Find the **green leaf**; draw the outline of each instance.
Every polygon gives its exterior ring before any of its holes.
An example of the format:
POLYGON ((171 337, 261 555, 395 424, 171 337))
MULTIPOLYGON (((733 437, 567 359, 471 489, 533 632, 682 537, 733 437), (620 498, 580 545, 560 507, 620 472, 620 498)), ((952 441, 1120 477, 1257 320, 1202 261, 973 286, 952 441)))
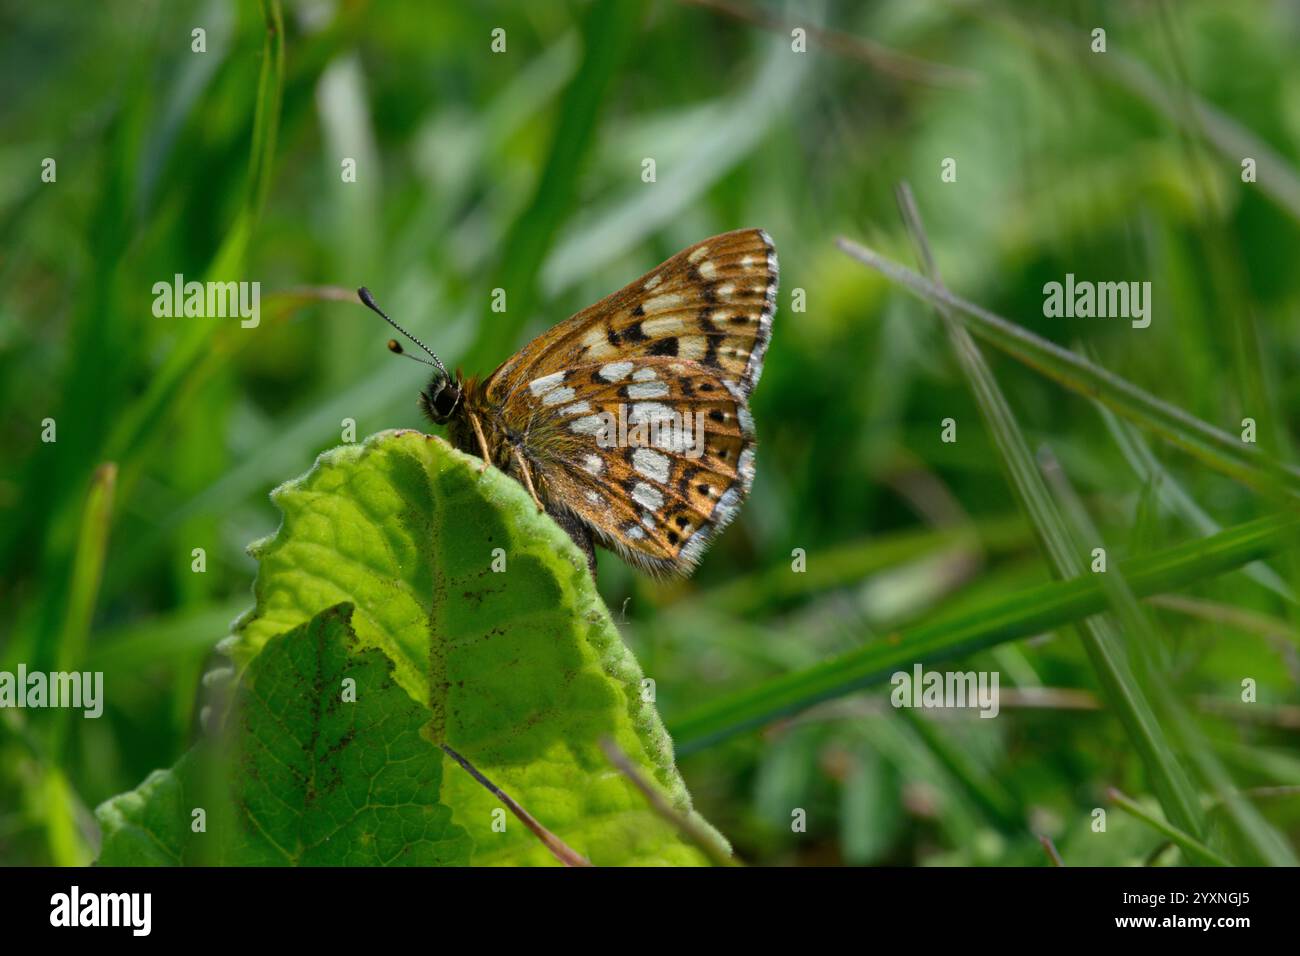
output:
MULTIPOLYGON (((610 738, 679 813, 691 816, 725 850, 725 841, 696 816, 673 762, 670 741, 653 706, 642 699, 642 675, 598 596, 582 555, 514 480, 435 439, 416 432, 386 432, 324 454, 310 473, 272 493, 285 518, 279 532, 250 548, 261 564, 254 588, 256 603, 224 645, 241 673, 235 711, 247 689, 274 688, 265 699, 286 722, 292 712, 332 707, 338 687, 304 681, 304 661, 282 662, 278 643, 299 643, 301 629, 323 609, 352 604, 353 659, 381 651, 394 683, 420 712, 428 758, 443 769, 435 793, 470 846, 468 863, 554 864, 552 855, 513 817, 497 832, 499 801, 433 746, 444 743, 458 751, 556 836, 595 864, 704 863, 706 856, 651 810, 633 784, 611 767, 600 742, 610 738)), ((180 781, 155 778, 100 809, 108 851, 111 832, 161 810, 180 781), (139 801, 147 805, 133 814, 126 811, 139 801)), ((369 699, 358 678, 358 706, 400 713, 389 698, 369 699)), ((362 749, 367 761, 400 760, 390 746, 362 749)), ((331 862, 353 861, 341 850, 332 850, 331 862)), ((184 858, 162 853, 154 862, 184 858)))
POLYGON ((391 680, 391 664, 378 650, 356 651, 350 606, 340 605, 270 642, 249 667, 236 693, 226 736, 206 740, 169 771, 156 772, 137 790, 110 800, 97 811, 104 832, 101 865, 201 863, 235 865, 451 865, 468 863, 472 846, 466 831, 452 822, 452 810, 440 799, 445 772, 440 751, 420 734, 429 714, 391 680), (342 691, 345 680, 355 681, 355 702, 347 702, 342 691), (205 812, 204 828, 195 833, 192 824, 196 807, 205 812))

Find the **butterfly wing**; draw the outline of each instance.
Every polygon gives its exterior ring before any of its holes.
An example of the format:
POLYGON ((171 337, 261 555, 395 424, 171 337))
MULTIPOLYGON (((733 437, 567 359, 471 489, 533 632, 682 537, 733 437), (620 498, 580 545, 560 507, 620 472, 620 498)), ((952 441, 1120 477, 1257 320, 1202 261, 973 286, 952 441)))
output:
POLYGON ((733 519, 749 492, 754 472, 754 426, 743 395, 701 364, 662 357, 641 357, 578 366, 534 381, 506 411, 506 419, 527 416, 521 445, 545 500, 571 513, 625 559, 655 574, 690 573, 710 540, 733 519))
POLYGON ((657 574, 689 573, 714 535, 736 515, 753 478, 754 426, 746 402, 760 376, 775 309, 778 269, 774 246, 764 230, 746 229, 712 237, 686 249, 632 283, 534 339, 482 383, 483 405, 497 410, 503 432, 517 438, 533 478, 548 505, 573 515, 625 559, 657 574))
POLYGON ((771 239, 762 229, 745 229, 714 236, 685 249, 640 278, 537 337, 496 370, 484 384, 487 400, 504 406, 520 387, 554 372, 594 362, 604 363, 640 357, 675 357, 703 365, 722 380, 731 382, 748 398, 761 373, 775 309, 778 280, 777 256, 771 239))

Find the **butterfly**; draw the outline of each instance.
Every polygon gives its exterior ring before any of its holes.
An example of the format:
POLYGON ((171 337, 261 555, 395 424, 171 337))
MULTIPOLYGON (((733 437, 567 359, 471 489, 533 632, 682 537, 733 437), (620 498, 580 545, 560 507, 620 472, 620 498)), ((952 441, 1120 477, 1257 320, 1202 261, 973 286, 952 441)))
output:
POLYGON ((747 402, 761 374, 776 305, 778 265, 774 244, 763 229, 745 229, 718 235, 688 247, 638 279, 536 337, 483 380, 450 375, 434 353, 384 313, 365 287, 358 290, 359 299, 428 355, 428 359, 405 352, 395 339, 388 348, 432 367, 435 372, 417 399, 420 408, 433 423, 447 426, 452 445, 513 476, 584 552, 594 577, 596 542, 645 572, 662 577, 691 574, 710 541, 737 515, 754 478, 755 427, 747 402))

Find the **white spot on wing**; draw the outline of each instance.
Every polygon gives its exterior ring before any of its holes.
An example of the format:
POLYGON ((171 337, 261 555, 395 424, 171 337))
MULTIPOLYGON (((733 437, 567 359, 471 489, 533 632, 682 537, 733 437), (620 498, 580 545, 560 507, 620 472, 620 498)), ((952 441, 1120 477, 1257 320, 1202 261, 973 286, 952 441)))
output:
POLYGON ((585 456, 583 464, 584 469, 589 473, 596 476, 602 474, 604 467, 604 463, 600 456, 592 454, 585 456))
POLYGON ((621 380, 627 376, 633 369, 633 363, 629 361, 621 361, 608 364, 599 369, 598 374, 600 377, 610 382, 616 382, 621 380))
POLYGON ((575 396, 575 390, 571 387, 552 388, 550 391, 546 392, 542 400, 544 405, 555 405, 572 400, 575 396))
POLYGON ((701 361, 707 353, 707 344, 704 336, 691 336, 678 339, 678 356, 684 359, 697 362, 701 361))
POLYGON ((651 511, 658 511, 663 505, 663 495, 659 490, 644 482, 638 482, 633 488, 631 495, 634 501, 651 511))
POLYGON ((657 383, 632 385, 627 387, 627 398, 634 400, 640 400, 666 397, 669 393, 669 386, 664 383, 657 383))
POLYGON ((648 314, 667 311, 682 304, 683 300, 681 294, 669 293, 646 299, 642 304, 644 312, 648 314))
POLYGON ((668 457, 660 453, 647 448, 638 448, 633 453, 632 462, 635 470, 644 476, 662 483, 668 482, 670 463, 668 457))
POLYGON ((684 330, 684 324, 679 318, 672 316, 667 316, 662 318, 648 319, 641 322, 641 330, 648 338, 657 338, 676 334, 684 330))
POLYGON ((597 326, 589 330, 582 340, 583 345, 591 357, 599 359, 611 355, 614 351, 608 340, 604 327, 597 326))
MULTIPOLYGON (((529 385, 529 389, 534 396, 540 396, 556 388, 562 384, 567 373, 566 371, 561 371, 533 380, 529 385)), ((570 390, 570 398, 572 394, 572 390, 570 390)))
POLYGON ((655 420, 671 419, 674 413, 668 406, 655 402, 641 402, 630 407, 627 420, 631 424, 649 423, 655 420))

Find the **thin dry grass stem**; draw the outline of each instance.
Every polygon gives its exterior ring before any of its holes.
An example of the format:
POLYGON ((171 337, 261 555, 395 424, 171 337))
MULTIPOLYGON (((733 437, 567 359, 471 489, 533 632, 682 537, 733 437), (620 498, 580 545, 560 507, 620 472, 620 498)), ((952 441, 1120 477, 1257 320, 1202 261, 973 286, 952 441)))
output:
POLYGON ((796 27, 804 29, 809 39, 834 54, 862 62, 878 72, 902 80, 940 87, 968 87, 980 81, 981 77, 973 71, 925 60, 895 51, 879 43, 839 31, 821 28, 807 23, 791 21, 760 8, 728 0, 682 0, 687 4, 701 7, 773 32, 788 34, 796 27))
POLYGON ((1064 867, 1065 865, 1058 851, 1050 837, 1043 834, 1038 834, 1037 837, 1044 850, 1047 855, 1051 865, 1055 867, 1064 867))
POLYGON ((440 744, 441 749, 446 753, 508 808, 541 842, 564 865, 572 867, 593 867, 591 862, 571 848, 537 821, 520 805, 473 766, 468 760, 446 744, 440 744))
POLYGON ((714 865, 732 867, 741 865, 735 858, 722 852, 711 837, 696 822, 669 805, 660 792, 652 786, 638 771, 627 756, 610 738, 601 740, 601 746, 611 762, 643 795, 652 811, 672 825, 706 855, 714 865))

